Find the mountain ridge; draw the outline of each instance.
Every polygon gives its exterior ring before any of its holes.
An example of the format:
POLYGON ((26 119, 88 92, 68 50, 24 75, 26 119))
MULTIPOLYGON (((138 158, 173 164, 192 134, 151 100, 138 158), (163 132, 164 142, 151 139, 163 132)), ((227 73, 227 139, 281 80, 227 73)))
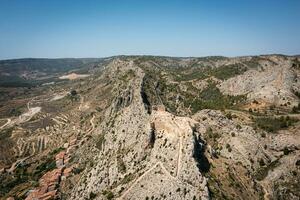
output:
MULTIPOLYGON (((27 199, 43 198, 82 199, 250 199, 298 199, 299 193, 296 186, 299 182, 300 142, 299 124, 300 116, 299 112, 300 66, 298 58, 278 55, 229 58, 210 57, 200 58, 181 58, 138 56, 129 56, 108 58, 83 66, 83 73, 90 75, 81 78, 59 82, 55 81, 50 85, 38 85, 33 88, 13 88, 16 94, 12 94, 12 89, 0 87, 2 94, 7 94, 7 98, 0 101, 1 124, 0 157, 1 180, 0 197, 4 199, 8 197, 27 199)), ((56 78, 74 71, 73 70, 55 73, 56 78)))

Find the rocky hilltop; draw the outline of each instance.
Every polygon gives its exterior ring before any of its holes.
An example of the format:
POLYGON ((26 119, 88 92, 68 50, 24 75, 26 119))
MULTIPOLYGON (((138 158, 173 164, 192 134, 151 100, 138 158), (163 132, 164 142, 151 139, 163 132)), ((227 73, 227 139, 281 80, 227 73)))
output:
MULTIPOLYGON (((0 92, 5 95, 0 100, 0 184, 0 198, 5 199, 131 199, 271 199, 299 199, 300 167, 300 79, 300 60, 296 57, 277 55, 229 58, 223 57, 181 58, 146 56, 118 56, 81 64, 78 73, 85 72, 83 78, 53 82, 31 87, 1 87, 0 92)), ((60 77, 69 73, 65 71, 54 75, 60 77)))

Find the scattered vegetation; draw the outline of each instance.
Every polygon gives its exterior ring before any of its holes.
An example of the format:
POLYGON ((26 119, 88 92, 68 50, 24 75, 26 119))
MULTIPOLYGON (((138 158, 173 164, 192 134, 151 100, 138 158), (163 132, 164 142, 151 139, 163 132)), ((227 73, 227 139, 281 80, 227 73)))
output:
POLYGON ((121 180, 120 184, 126 184, 133 180, 135 177, 136 176, 130 173, 128 174, 126 174, 124 178, 124 179, 121 180))
POLYGON ((40 164, 39 164, 35 170, 34 169, 33 176, 34 176, 37 181, 38 179, 38 178, 42 176, 42 175, 48 171, 50 171, 56 168, 56 164, 54 158, 52 157, 47 157, 45 161, 44 161, 40 164))
POLYGON ((70 96, 76 96, 77 95, 77 91, 75 90, 71 90, 70 94, 72 95, 70 96))
POLYGON ((296 69, 300 69, 300 61, 296 58, 295 58, 292 65, 292 68, 296 69))
POLYGON ((259 181, 263 180, 268 174, 269 171, 272 170, 277 167, 280 163, 278 160, 276 160, 266 165, 264 162, 259 162, 260 166, 261 166, 256 172, 254 176, 256 180, 257 179, 259 181))
MULTIPOLYGON (((225 95, 220 91, 213 80, 208 80, 208 85, 205 89, 201 90, 193 86, 192 82, 183 82, 179 84, 175 82, 167 81, 170 77, 164 73, 165 68, 162 70, 151 69, 144 67, 146 74, 143 81, 143 95, 144 102, 151 106, 154 105, 164 104, 169 112, 177 113, 177 108, 182 105, 187 109, 189 108, 192 114, 203 109, 217 109, 217 110, 236 107, 246 99, 246 96, 242 95, 235 96, 225 95)), ((230 76, 238 73, 236 66, 223 66, 213 69, 205 67, 200 67, 184 68, 184 72, 182 67, 177 68, 175 67, 171 67, 167 68, 167 74, 171 74, 178 81, 186 81, 185 76, 194 79, 194 78, 201 79, 206 78, 210 76, 214 76, 221 79, 229 78, 230 76)))
POLYGON ((230 147, 230 144, 227 143, 226 146, 225 146, 229 153, 230 152, 232 151, 231 145, 230 147))
POLYGON ((176 81, 188 81, 196 79, 201 80, 214 76, 215 77, 222 80, 225 80, 240 74, 244 73, 247 69, 247 68, 239 64, 224 65, 219 67, 200 66, 196 64, 196 65, 193 66, 188 68, 177 67, 179 68, 169 68, 169 72, 172 73, 176 81))
POLYGON ((286 147, 283 149, 284 156, 285 155, 287 155, 291 152, 293 151, 291 150, 286 147))
POLYGON ((89 199, 95 199, 97 196, 98 195, 93 192, 90 192, 89 197, 89 199))
POLYGON ((110 200, 114 198, 114 193, 113 195, 112 191, 108 190, 109 191, 105 190, 101 193, 104 195, 105 195, 108 200, 110 200))
POLYGON ((9 112, 9 116, 18 116, 22 114, 26 108, 26 106, 24 105, 19 105, 19 106, 12 108, 9 112))
POLYGON ((269 132, 275 132, 281 129, 283 129, 287 128, 292 125, 299 120, 292 118, 288 116, 285 117, 276 118, 272 117, 259 117, 255 118, 255 124, 260 128, 269 132))
MULTIPOLYGON (((298 106, 294 106, 292 109, 293 114, 294 113, 298 113, 300 110, 300 104, 299 102, 298 106)), ((300 94, 299 93, 299 95, 300 95, 300 94)), ((299 96, 299 98, 300 98, 300 97, 299 96)))
POLYGON ((200 110, 205 109, 210 109, 221 110, 238 107, 237 106, 237 105, 243 102, 247 98, 243 95, 233 96, 227 95, 223 95, 220 90, 216 87, 216 84, 211 82, 206 88, 199 93, 198 98, 193 97, 195 96, 190 95, 186 95, 184 99, 184 105, 191 108, 191 113, 195 113, 200 110))
POLYGON ((121 156, 122 155, 118 155, 117 160, 117 165, 118 169, 121 173, 125 173, 126 171, 126 166, 121 156))
POLYGON ((124 81, 125 82, 126 82, 135 77, 135 73, 134 70, 130 69, 124 74, 124 75, 120 77, 120 80, 124 81))
POLYGON ((48 155, 50 156, 45 157, 40 164, 39 164, 32 170, 30 165, 22 163, 16 166, 16 168, 13 174, 0 174, 0 197, 2 197, 7 194, 14 188, 22 184, 29 183, 31 183, 26 186, 29 187, 34 187, 37 183, 37 182, 41 177, 41 176, 47 172, 56 168, 56 164, 54 159, 53 156, 48 155))
POLYGON ((62 147, 60 147, 55 149, 49 154, 51 155, 55 155, 60 152, 66 149, 62 147))
POLYGON ((102 146, 105 141, 105 135, 104 134, 100 134, 96 140, 96 148, 100 150, 102 150, 102 146))

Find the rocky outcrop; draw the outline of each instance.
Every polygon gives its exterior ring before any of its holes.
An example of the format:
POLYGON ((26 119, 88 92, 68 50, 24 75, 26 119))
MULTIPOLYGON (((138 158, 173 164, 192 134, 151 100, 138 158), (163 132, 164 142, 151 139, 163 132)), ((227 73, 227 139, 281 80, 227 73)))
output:
POLYGON ((261 107, 270 107, 271 105, 282 106, 284 105, 290 108, 298 104, 298 98, 294 95, 294 91, 298 91, 300 88, 300 84, 297 80, 299 75, 299 71, 291 69, 292 63, 292 59, 284 59, 277 57, 270 57, 271 62, 263 63, 255 69, 251 69, 240 75, 231 78, 219 84, 219 87, 223 93, 233 95, 247 95, 248 100, 251 102, 255 100, 261 107))
POLYGON ((62 173, 62 168, 59 168, 46 173, 42 177, 39 181, 39 187, 30 192, 26 200, 30 200, 39 199, 44 200, 51 199, 55 199, 59 198, 59 196, 57 188, 59 184, 62 173))

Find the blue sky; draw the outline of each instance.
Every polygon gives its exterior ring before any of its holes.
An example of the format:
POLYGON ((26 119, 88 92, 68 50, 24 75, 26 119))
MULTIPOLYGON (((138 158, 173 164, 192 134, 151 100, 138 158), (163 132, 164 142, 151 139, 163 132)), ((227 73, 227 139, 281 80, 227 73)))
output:
POLYGON ((300 0, 214 0, 207 1, 197 0, 146 0, 85 0, 80 1, 76 0, 0 0, 0 59, 30 57, 102 57, 114 55, 145 55, 192 56, 202 56, 215 55, 234 56, 278 53, 291 55, 300 54, 300 0))

